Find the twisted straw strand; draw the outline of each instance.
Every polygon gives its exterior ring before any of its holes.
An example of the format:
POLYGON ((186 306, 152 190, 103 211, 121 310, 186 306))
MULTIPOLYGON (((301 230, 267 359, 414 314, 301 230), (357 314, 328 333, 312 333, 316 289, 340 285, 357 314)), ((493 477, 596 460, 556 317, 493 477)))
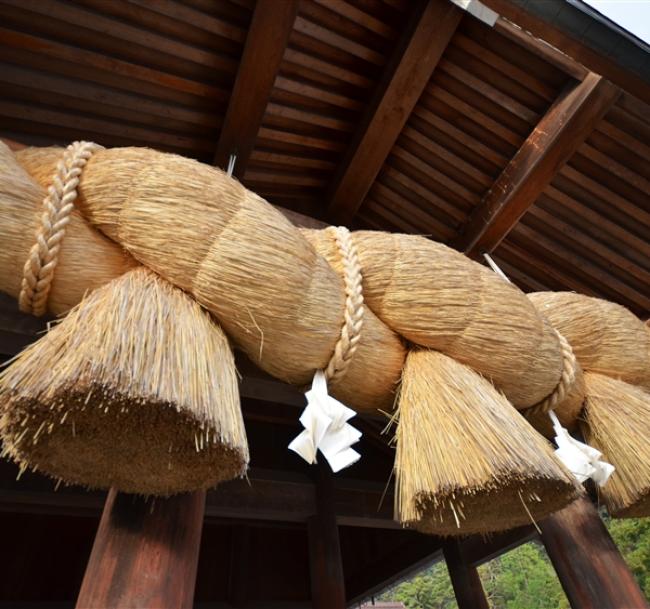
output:
POLYGON ((548 412, 555 409, 566 397, 570 391, 575 381, 576 373, 576 359, 569 342, 556 329, 555 332, 560 342, 563 364, 562 373, 558 384, 552 393, 543 400, 525 411, 524 414, 527 417, 548 412))
POLYGON ((344 321, 339 339, 325 371, 328 382, 336 382, 341 380, 345 375, 360 341, 364 313, 362 285, 362 274, 357 252, 348 229, 344 227, 329 227, 328 230, 335 238, 343 263, 345 292, 346 296, 344 316, 344 321))
POLYGON ((59 162, 47 195, 44 200, 40 226, 36 235, 36 242, 31 249, 23 270, 23 277, 19 299, 20 310, 40 317, 46 312, 48 299, 61 246, 78 193, 77 189, 82 170, 93 153, 101 147, 91 142, 74 142, 68 146, 59 162))

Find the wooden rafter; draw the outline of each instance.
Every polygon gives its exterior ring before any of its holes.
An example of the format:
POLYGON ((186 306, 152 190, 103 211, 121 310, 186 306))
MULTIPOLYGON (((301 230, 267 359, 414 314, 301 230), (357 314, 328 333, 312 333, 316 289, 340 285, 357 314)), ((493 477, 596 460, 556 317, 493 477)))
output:
POLYGON ((599 73, 620 87, 643 99, 646 103, 650 103, 650 83, 639 75, 627 69, 623 68, 614 60, 597 51, 550 23, 528 11, 522 3, 511 0, 482 0, 482 2, 521 29, 544 41, 550 49, 551 45, 585 66, 590 70, 599 73))
POLYGON ((237 177, 243 176, 259 130, 263 117, 298 10, 298 0, 284 0, 280 2, 261 1, 257 3, 252 19, 242 57, 221 132, 214 160, 215 165, 225 167, 231 154, 236 154, 237 158, 234 173, 237 177))
POLYGON ((358 210, 424 89, 459 23, 463 12, 446 0, 429 0, 425 2, 419 2, 393 54, 372 101, 351 146, 341 163, 328 198, 328 217, 341 224, 349 223, 358 210))
POLYGON ((589 73, 580 83, 567 87, 544 116, 497 179, 491 189, 473 212, 463 232, 453 245, 470 256, 493 251, 547 186, 559 170, 580 146, 620 95, 620 89, 595 73, 589 73))

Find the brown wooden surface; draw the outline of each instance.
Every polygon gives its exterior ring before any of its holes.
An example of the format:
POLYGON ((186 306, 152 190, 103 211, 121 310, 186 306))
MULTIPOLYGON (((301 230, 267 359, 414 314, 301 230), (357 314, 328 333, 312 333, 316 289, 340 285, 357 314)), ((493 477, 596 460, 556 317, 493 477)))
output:
POLYGON ((463 14, 461 10, 445 0, 418 0, 418 5, 423 9, 414 11, 409 24, 402 34, 402 39, 393 56, 347 155, 343 157, 339 172, 335 177, 328 208, 328 216, 336 222, 345 224, 351 221, 375 179, 455 31, 463 14))
POLYGON ((542 533, 541 537, 561 583, 573 609, 643 609, 648 607, 647 601, 592 503, 588 499, 584 498, 576 501, 566 508, 539 523, 542 533))
POLYGON ((621 87, 626 89, 650 104, 650 84, 635 73, 622 68, 616 62, 563 32, 559 28, 528 12, 512 0, 483 0, 484 4, 491 8, 506 19, 516 24, 522 29, 558 49, 576 61, 583 64, 591 70, 604 76, 621 87))
POLYGON ((205 491, 152 501, 111 491, 108 495, 77 602, 77 609, 192 609, 205 504, 205 491))
MULTIPOLYGON (((256 27, 255 11, 281 14, 291 3, 273 0, 124 2, 44 0, 36 3, 0 0, 0 135, 31 145, 67 144, 74 139, 92 139, 106 146, 143 145, 212 162, 221 135, 255 142, 249 156, 239 154, 237 168, 243 184, 272 203, 321 220, 327 218, 327 206, 338 176, 349 173, 348 194, 368 192, 364 197, 345 196, 358 210, 353 220, 354 227, 424 234, 447 244, 454 243, 513 158, 565 88, 586 73, 579 47, 544 30, 512 0, 494 0, 502 16, 492 28, 469 16, 461 19, 411 112, 382 111, 382 93, 397 88, 406 101, 416 77, 400 88, 395 71, 417 39, 411 38, 425 2, 365 2, 352 4, 333 0, 302 0, 285 40, 251 69, 244 47, 263 47, 281 30, 256 27), (373 145, 357 171, 348 166, 368 128, 393 146, 386 152, 373 145), (255 96, 238 93, 231 95, 237 78, 254 80, 255 96), (383 113, 387 123, 376 128, 383 113)), ((650 311, 648 291, 650 210, 650 113, 648 83, 634 83, 612 63, 587 65, 625 91, 538 197, 495 253, 517 283, 526 290, 571 289, 619 302, 644 319, 650 311)), ((265 380, 249 382, 251 392, 263 397, 265 380)), ((435 46, 442 38, 428 37, 420 47, 435 46)), ((224 167, 230 149, 218 163, 224 167)))
POLYGON ((231 154, 236 154, 237 159, 233 174, 239 177, 244 175, 262 120, 296 16, 298 7, 298 0, 283 0, 276 2, 258 2, 255 9, 243 53, 225 117, 214 160, 215 165, 225 168, 231 154))
POLYGON ((459 609, 489 609, 488 604, 480 578, 476 567, 468 562, 462 550, 462 546, 458 540, 450 539, 443 546, 443 552, 459 609))
POLYGON ((571 157, 620 95, 621 90, 592 72, 579 84, 569 87, 544 116, 472 214, 471 219, 454 246, 470 255, 475 256, 495 249, 549 184, 562 165, 571 157))
POLYGON ((313 609, 345 609, 346 603, 345 581, 344 577, 338 528, 334 507, 332 472, 326 463, 318 463, 318 469, 316 487, 316 505, 317 513, 308 520, 308 528, 312 602, 313 609))

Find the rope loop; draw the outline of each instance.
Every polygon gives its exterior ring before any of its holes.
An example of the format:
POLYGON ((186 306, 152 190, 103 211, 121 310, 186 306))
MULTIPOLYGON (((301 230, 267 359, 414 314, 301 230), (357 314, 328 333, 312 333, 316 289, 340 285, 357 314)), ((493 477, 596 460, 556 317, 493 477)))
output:
POLYGON ((565 337, 555 330, 557 336, 560 344, 563 361, 563 366, 561 376, 558 384, 550 395, 537 404, 524 411, 524 414, 527 418, 535 415, 547 413, 555 409, 567 396, 573 386, 576 376, 576 358, 569 343, 565 337))
POLYGON ((324 372, 328 382, 336 383, 344 377, 360 341, 364 312, 364 303, 362 287, 362 273, 357 251, 348 229, 344 227, 330 227, 326 230, 334 237, 343 263, 343 275, 346 297, 344 313, 344 322, 341 329, 341 334, 328 364, 324 372))
POLYGON ((78 193, 78 187, 82 170, 94 152, 102 147, 91 142, 77 141, 67 147, 57 165, 56 171, 42 205, 41 222, 36 235, 36 242, 31 249, 23 270, 23 276, 19 298, 19 306, 21 311, 41 317, 47 311, 47 303, 62 243, 78 193))

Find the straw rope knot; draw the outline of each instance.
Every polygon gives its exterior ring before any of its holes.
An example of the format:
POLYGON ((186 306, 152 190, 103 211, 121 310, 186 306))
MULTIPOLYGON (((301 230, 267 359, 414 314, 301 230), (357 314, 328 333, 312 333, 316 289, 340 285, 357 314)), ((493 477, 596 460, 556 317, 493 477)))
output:
POLYGON ((523 413, 528 417, 539 414, 543 414, 555 409, 567 396, 571 389, 575 381, 576 373, 576 358, 570 345, 566 338, 555 329, 560 344, 563 361, 563 367, 560 379, 553 392, 542 401, 528 409, 523 413))
POLYGON ((93 153, 102 147, 94 143, 81 141, 70 144, 59 161, 47 194, 44 200, 40 226, 36 235, 36 242, 31 249, 23 270, 23 277, 19 299, 20 310, 40 317, 46 312, 48 299, 61 246, 78 193, 78 187, 82 170, 93 153))
POLYGON ((343 263, 344 281, 346 297, 343 323, 340 336, 335 347, 333 354, 324 372, 328 382, 336 382, 341 380, 345 375, 358 346, 360 340, 364 313, 361 268, 357 252, 348 229, 344 227, 330 227, 326 230, 335 238, 343 263))

